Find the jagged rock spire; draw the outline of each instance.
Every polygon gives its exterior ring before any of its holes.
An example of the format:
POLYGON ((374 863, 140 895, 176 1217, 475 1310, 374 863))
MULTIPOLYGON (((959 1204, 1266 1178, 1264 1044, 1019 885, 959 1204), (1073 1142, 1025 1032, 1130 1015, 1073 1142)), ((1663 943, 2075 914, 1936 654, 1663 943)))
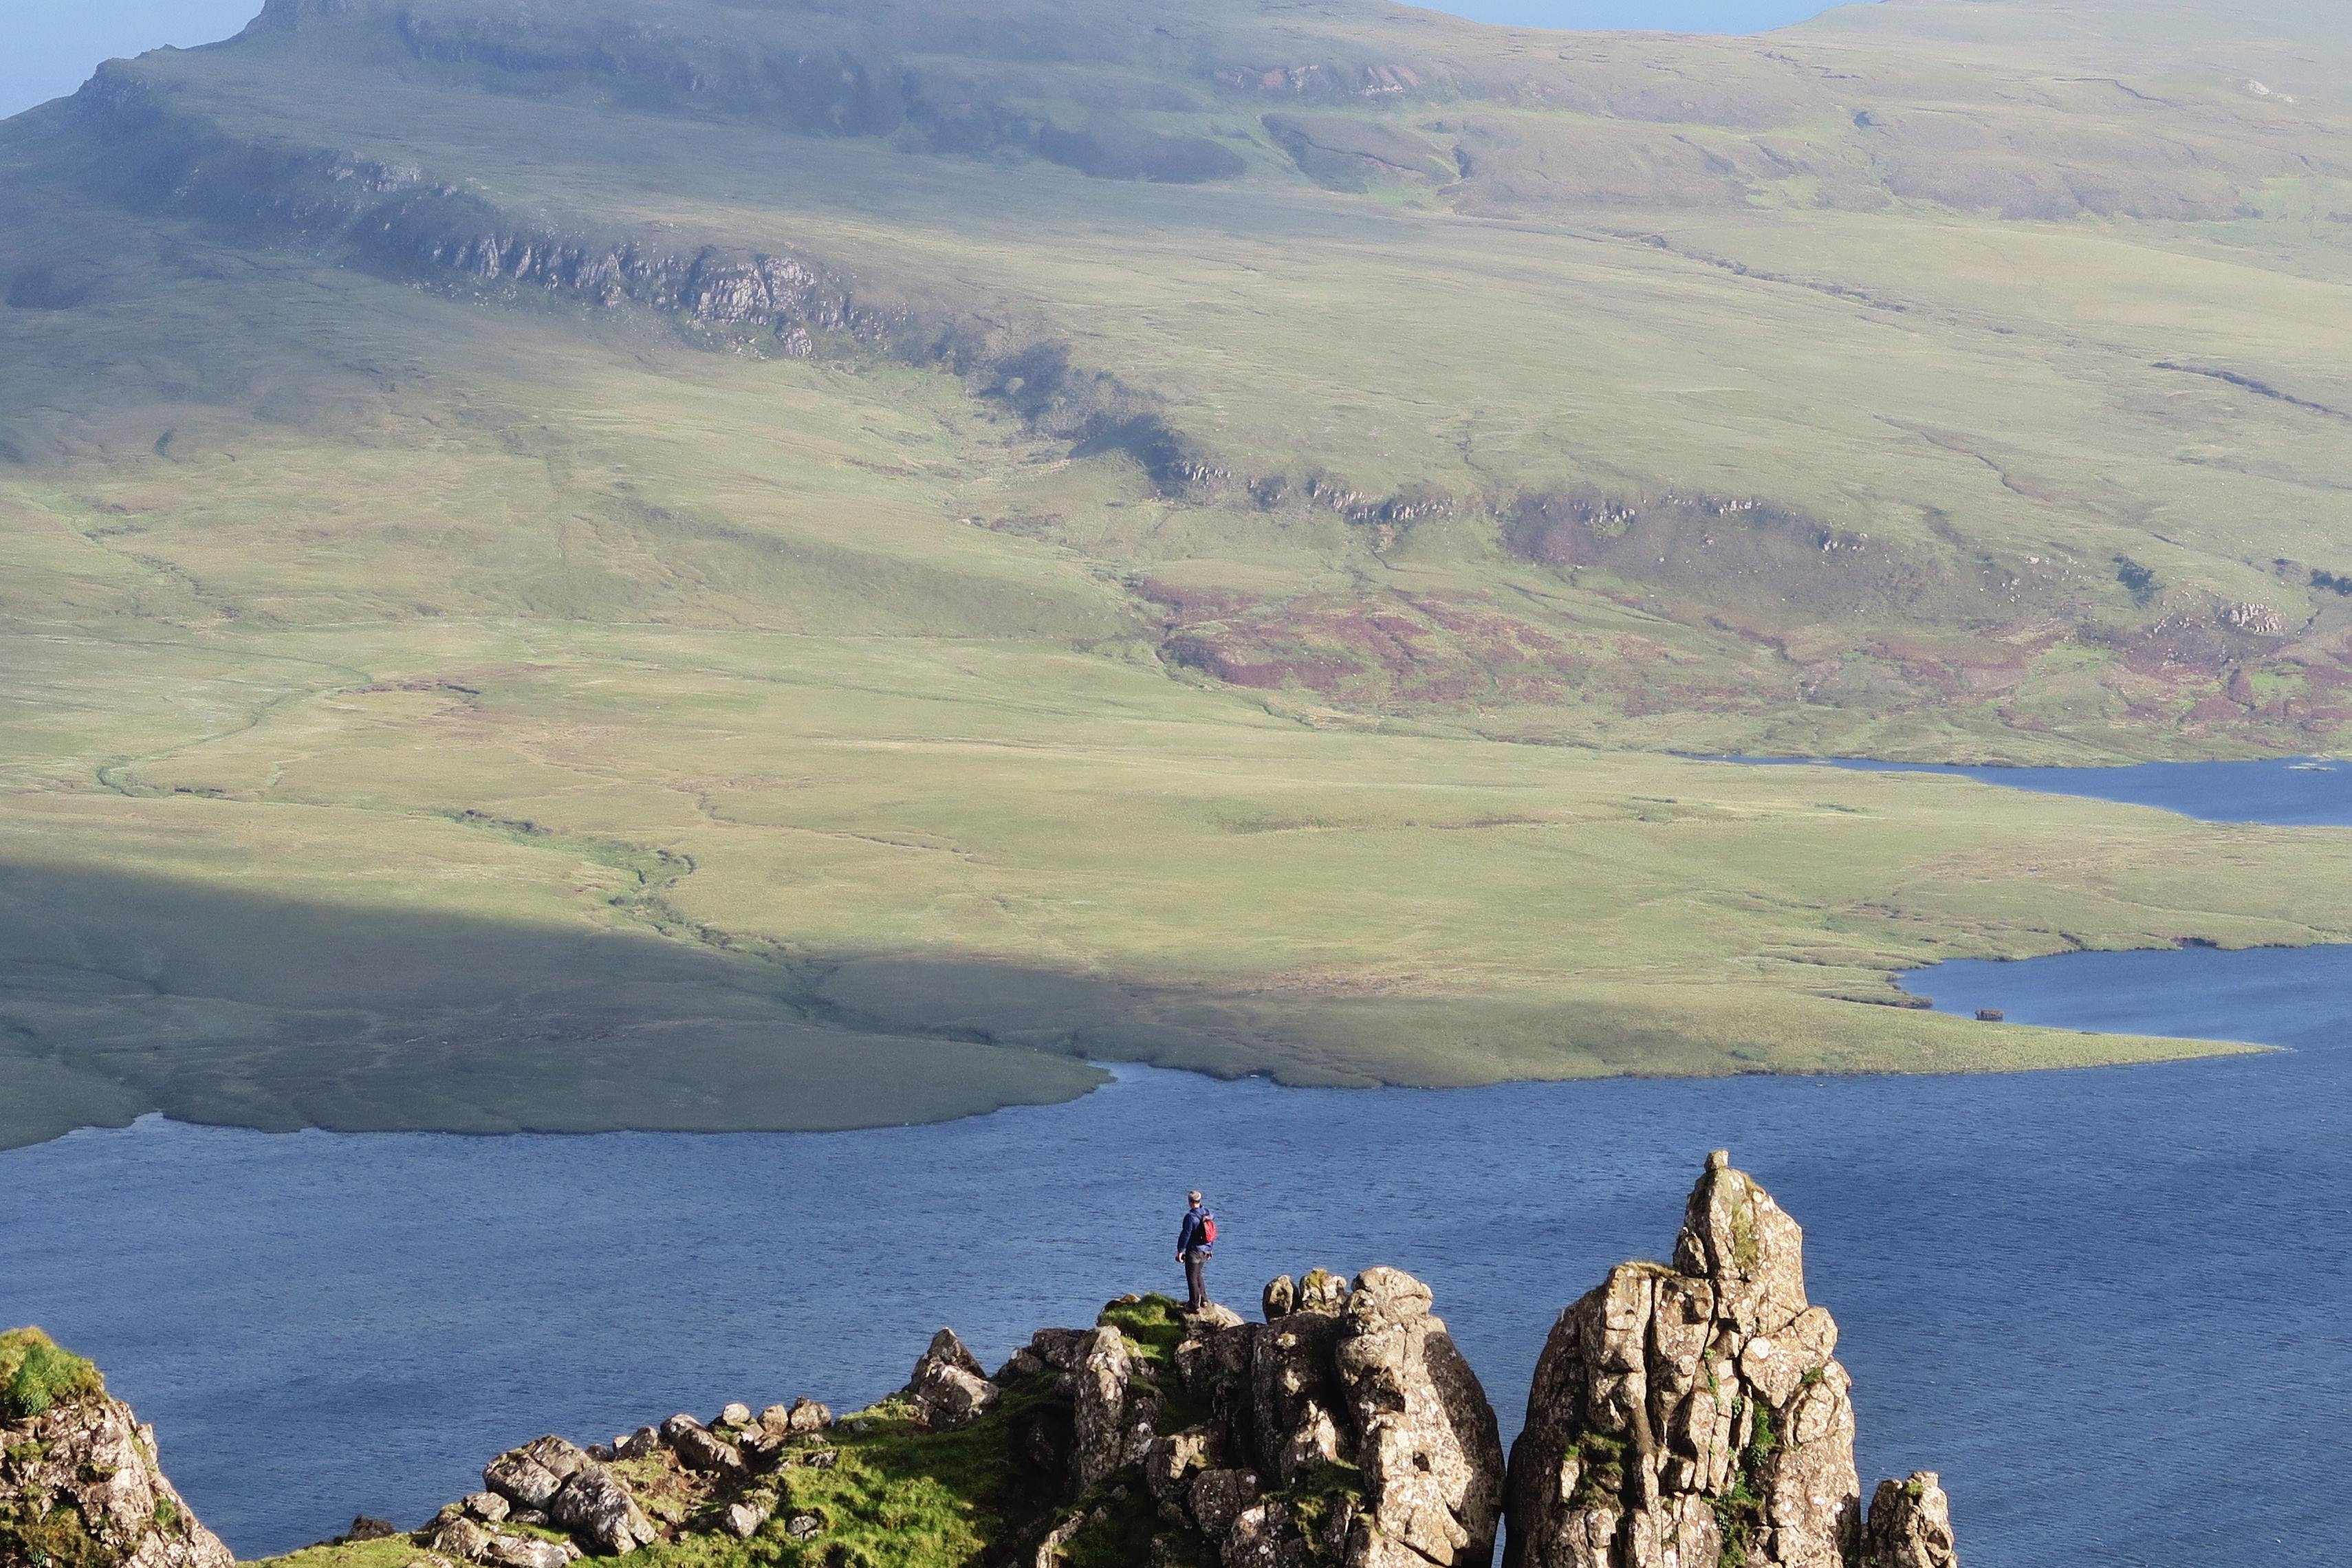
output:
MULTIPOLYGON (((1759 1184, 1716 1151, 1690 1196, 1673 1265, 1626 1263, 1560 1315, 1539 1361, 1524 1428, 1511 1456, 1505 1568, 1711 1568, 1739 1562, 1750 1568, 1844 1568, 1864 1552, 1849 1374, 1834 1358, 1838 1330, 1829 1312, 1807 1300, 1801 1228, 1759 1184)), ((1893 1482, 1899 1493, 1881 1530, 1874 1507, 1870 1550, 1910 1553, 1868 1558, 1865 1568, 1953 1568, 1940 1489, 1932 1501, 1893 1482)))

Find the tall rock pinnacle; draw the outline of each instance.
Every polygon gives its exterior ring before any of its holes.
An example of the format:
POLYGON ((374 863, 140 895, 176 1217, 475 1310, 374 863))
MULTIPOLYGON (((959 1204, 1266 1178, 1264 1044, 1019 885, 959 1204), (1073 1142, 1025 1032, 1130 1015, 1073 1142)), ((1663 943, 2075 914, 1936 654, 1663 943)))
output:
POLYGON ((1838 1330, 1829 1312, 1807 1300, 1801 1228, 1759 1184, 1717 1151, 1690 1196, 1672 1267, 1628 1262, 1559 1316, 1539 1361, 1522 1434, 1511 1452, 1505 1568, 1832 1568, 1863 1561, 1866 1568, 1951 1568, 1950 1534, 1935 1479, 1883 1488, 1866 1532, 1860 1515, 1850 1376, 1834 1357, 1838 1330))

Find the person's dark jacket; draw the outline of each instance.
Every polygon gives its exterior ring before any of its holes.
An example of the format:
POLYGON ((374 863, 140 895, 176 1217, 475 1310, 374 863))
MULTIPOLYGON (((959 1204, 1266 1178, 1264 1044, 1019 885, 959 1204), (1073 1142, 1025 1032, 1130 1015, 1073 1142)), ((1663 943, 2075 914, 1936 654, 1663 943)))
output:
POLYGON ((1180 1255, 1196 1250, 1205 1255, 1213 1253, 1213 1247, 1205 1239, 1203 1235, 1204 1226, 1210 1212, 1205 1207, 1198 1208, 1188 1208, 1181 1224, 1177 1249, 1180 1255))

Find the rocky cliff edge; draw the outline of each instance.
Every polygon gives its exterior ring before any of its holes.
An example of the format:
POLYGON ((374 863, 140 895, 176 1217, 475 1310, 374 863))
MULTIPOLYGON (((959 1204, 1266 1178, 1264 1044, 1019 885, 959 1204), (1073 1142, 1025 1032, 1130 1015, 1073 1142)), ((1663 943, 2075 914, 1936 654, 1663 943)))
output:
POLYGON ((92 1363, 62 1351, 37 1328, 0 1332, 0 1568, 231 1568, 232 1555, 195 1518, 162 1472, 153 1429, 141 1424, 130 1406, 111 1397, 92 1363))

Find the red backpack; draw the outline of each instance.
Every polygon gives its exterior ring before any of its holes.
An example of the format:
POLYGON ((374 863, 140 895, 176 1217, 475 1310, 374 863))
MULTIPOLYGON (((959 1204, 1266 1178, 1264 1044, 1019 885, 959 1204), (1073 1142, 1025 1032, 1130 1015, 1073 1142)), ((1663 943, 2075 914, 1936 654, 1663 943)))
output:
POLYGON ((1200 1231, 1200 1239, 1203 1246, 1213 1247, 1217 1239, 1217 1226, 1214 1215, 1203 1212, 1200 1231))

